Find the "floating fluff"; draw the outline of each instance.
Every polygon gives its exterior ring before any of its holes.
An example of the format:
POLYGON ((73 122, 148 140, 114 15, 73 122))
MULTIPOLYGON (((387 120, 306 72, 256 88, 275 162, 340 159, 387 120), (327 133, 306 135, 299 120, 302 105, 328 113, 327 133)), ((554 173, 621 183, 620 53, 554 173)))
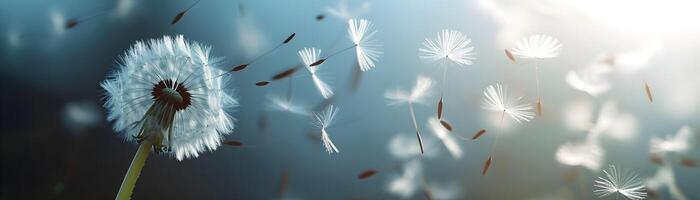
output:
POLYGON ((106 92, 106 101, 104 105, 108 111, 108 120, 114 122, 114 130, 123 133, 125 140, 141 142, 149 141, 156 152, 164 152, 179 160, 198 157, 202 152, 215 150, 221 143, 223 136, 233 131, 235 119, 225 111, 238 106, 237 100, 231 96, 231 90, 226 87, 226 79, 212 78, 224 72, 216 67, 220 59, 211 57, 209 47, 193 42, 188 42, 180 35, 174 38, 166 36, 160 39, 152 39, 145 42, 139 41, 122 56, 116 70, 101 85, 106 92))
POLYGON ((610 165, 608 169, 602 172, 606 175, 597 178, 594 185, 595 189, 593 192, 600 198, 606 197, 612 195, 616 195, 624 197, 625 199, 636 200, 641 200, 646 198, 647 196, 646 190, 642 180, 639 178, 638 174, 632 171, 625 170, 619 171, 614 165, 610 165))
POLYGON ((318 92, 322 95, 325 100, 333 96, 334 94, 331 87, 324 81, 320 77, 318 70, 322 65, 310 66, 321 57, 321 50, 314 48, 305 48, 297 52, 298 53, 299 58, 311 75, 312 80, 318 92))
POLYGON ((535 117, 532 111, 533 107, 526 103, 520 103, 523 97, 511 98, 508 94, 507 89, 500 84, 488 86, 486 90, 483 93, 482 103, 481 108, 489 111, 500 112, 506 114, 519 123, 528 122, 535 117))
POLYGON ((374 36, 377 32, 374 27, 374 26, 369 20, 363 19, 349 19, 348 22, 348 32, 349 36, 355 47, 357 61, 362 71, 367 71, 375 67, 378 57, 383 53, 379 50, 379 46, 374 36))
POLYGON ((529 59, 538 59, 553 58, 558 57, 561 51, 562 45, 557 39, 551 36, 542 34, 536 34, 521 38, 516 44, 516 46, 509 50, 512 54, 520 58, 529 59))
POLYGON ((474 60, 476 59, 474 49, 471 45, 471 39, 461 32, 447 29, 438 32, 436 38, 426 38, 423 43, 423 47, 419 48, 419 58, 423 61, 430 64, 443 64, 452 63, 461 66, 472 65, 474 60))

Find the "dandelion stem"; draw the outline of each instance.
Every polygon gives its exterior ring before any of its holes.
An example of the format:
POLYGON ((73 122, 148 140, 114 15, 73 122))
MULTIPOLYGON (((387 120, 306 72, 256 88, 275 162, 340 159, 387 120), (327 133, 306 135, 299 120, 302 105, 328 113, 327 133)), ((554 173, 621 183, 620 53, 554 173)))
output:
POLYGON ((350 46, 335 52, 331 54, 330 54, 324 58, 322 59, 324 60, 328 59, 334 56, 346 51, 354 48, 358 46, 355 44, 354 44, 350 46))
POLYGON ((151 143, 147 141, 143 141, 140 145, 122 182, 119 190, 117 195, 115 199, 118 200, 126 200, 130 199, 137 181, 141 173, 143 167, 145 163, 150 152, 151 143))
POLYGON ((415 131, 419 131, 419 130, 415 114, 414 110, 413 105, 412 103, 409 103, 409 109, 411 114, 412 120, 414 127, 417 130, 415 131))
POLYGON ((409 109, 411 114, 412 120, 414 127, 416 130, 416 134, 418 142, 419 142, 421 153, 422 155, 424 152, 423 145, 421 135, 420 137, 419 129, 416 118, 414 110, 413 105, 410 101, 409 103, 409 109))
POLYGON ((292 90, 293 76, 290 76, 289 79, 288 87, 287 92, 287 102, 290 102, 291 103, 292 94, 292 90))
POLYGON ((494 153, 496 148, 497 142, 501 133, 502 126, 505 114, 505 109, 502 113, 498 127, 496 133, 495 131, 495 136, 494 141, 489 154, 491 155, 492 159, 496 156, 493 156, 494 153))
POLYGON ((535 61, 535 75, 536 81, 537 99, 536 105, 537 107, 537 114, 541 116, 542 115, 541 110, 541 97, 540 90, 539 71, 539 62, 537 61, 535 61))

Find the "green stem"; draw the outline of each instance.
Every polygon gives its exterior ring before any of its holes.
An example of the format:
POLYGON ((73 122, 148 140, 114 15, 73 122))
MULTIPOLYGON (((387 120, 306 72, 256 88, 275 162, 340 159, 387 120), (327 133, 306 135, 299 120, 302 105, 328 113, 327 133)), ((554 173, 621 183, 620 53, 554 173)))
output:
POLYGON ((133 190, 140 175, 143 167, 144 166, 150 152, 150 148, 151 144, 147 141, 143 141, 139 147, 125 176, 122 182, 118 193, 115 199, 118 200, 127 200, 131 199, 131 197, 133 190))

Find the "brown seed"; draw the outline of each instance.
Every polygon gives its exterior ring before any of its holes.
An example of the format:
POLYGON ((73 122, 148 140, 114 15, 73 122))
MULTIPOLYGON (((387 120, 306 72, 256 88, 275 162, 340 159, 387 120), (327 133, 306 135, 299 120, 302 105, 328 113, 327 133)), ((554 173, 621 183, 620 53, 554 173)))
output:
POLYGON ((173 25, 177 23, 181 20, 184 15, 186 11, 185 11, 178 13, 173 19, 171 22, 171 25, 173 25))
POLYGON ((224 144, 231 146, 238 147, 244 146, 243 145, 240 141, 230 140, 226 140, 228 141, 224 141, 224 144))
POLYGON ((443 120, 440 120, 441 125, 446 129, 449 131, 452 131, 452 126, 447 122, 443 120))
POLYGON ((233 68, 231 71, 239 71, 244 69, 249 65, 247 64, 243 64, 239 65, 233 68))
POLYGON ((492 159, 492 158, 490 155, 484 164, 482 172, 482 175, 486 175, 486 174, 488 171, 491 165, 492 159))
POLYGON ((538 99, 538 101, 536 103, 537 116, 542 116, 542 105, 541 100, 538 99))
POLYGON ((292 33, 291 35, 286 38, 283 42, 283 44, 286 44, 290 42, 296 35, 296 33, 292 33))
POLYGON ((365 179, 370 177, 376 174, 377 172, 377 171, 373 169, 369 169, 361 173, 358 177, 358 179, 365 179))
POLYGON ((472 140, 475 140, 482 136, 482 135, 486 133, 486 130, 482 129, 480 129, 480 130, 476 132, 472 138, 472 140))
POLYGON ((66 29, 71 29, 78 25, 79 21, 76 19, 72 19, 68 20, 65 26, 66 29))
POLYGON ((651 154, 650 156, 650 160, 651 162, 659 165, 663 165, 664 163, 663 159, 662 158, 659 154, 651 154))
POLYGON ((258 82, 254 85, 259 86, 265 86, 269 84, 269 81, 261 81, 259 82, 258 82))
POLYGON ((325 59, 321 59, 309 65, 310 66, 312 67, 315 66, 322 64, 324 61, 325 63, 325 59))
POLYGON ((697 161, 692 159, 685 158, 680 161, 680 164, 686 167, 697 167, 697 161))
POLYGON ((296 67, 294 67, 283 71, 276 74, 272 77, 272 80, 277 80, 285 78, 290 76, 294 74, 298 68, 296 67))
POLYGON ((422 138, 418 131, 416 132, 417 140, 418 140, 421 153, 422 154, 424 154, 424 150, 422 138))
POLYGON ((441 119, 442 118, 443 108, 443 100, 442 96, 439 100, 438 105, 438 109, 437 114, 438 119, 441 119))
POLYGON ((514 63, 516 63, 515 57, 513 56, 511 52, 507 49, 505 49, 505 53, 508 59, 514 63))
POLYGON ((645 82, 645 91, 649 101, 652 103, 653 103, 653 97, 649 86, 648 83, 645 82))

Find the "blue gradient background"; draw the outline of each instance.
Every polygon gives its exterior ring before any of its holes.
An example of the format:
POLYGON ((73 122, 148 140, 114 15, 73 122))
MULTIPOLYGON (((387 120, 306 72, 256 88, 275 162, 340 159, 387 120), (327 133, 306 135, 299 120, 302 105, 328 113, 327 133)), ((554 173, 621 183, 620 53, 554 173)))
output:
MULTIPOLYGON (((481 91, 490 84, 505 83, 514 92, 525 95, 531 102, 535 97, 534 72, 528 64, 516 65, 506 60, 495 37, 497 28, 490 16, 470 1, 372 1, 369 12, 361 16, 375 22, 383 53, 375 69, 364 73, 356 94, 348 92, 348 84, 354 61, 353 52, 344 53, 325 62, 323 71, 338 95, 334 104, 339 107, 338 122, 328 130, 341 153, 327 155, 320 145, 308 139, 307 134, 312 128, 310 119, 285 113, 271 113, 266 110, 267 94, 285 95, 287 88, 286 82, 276 82, 267 87, 255 87, 254 83, 299 62, 295 52, 304 47, 323 48, 324 54, 351 44, 346 38, 344 21, 328 16, 322 22, 314 19, 327 6, 336 5, 337 1, 241 1, 205 0, 188 12, 176 26, 168 24, 176 13, 190 5, 193 1, 137 1, 133 10, 125 17, 105 15, 83 23, 61 34, 52 33, 50 10, 62 11, 69 18, 88 15, 115 5, 113 1, 77 1, 4 0, 0 2, 0 31, 18 30, 24 43, 18 47, 11 47, 4 39, 0 48, 2 107, 2 182, 0 199, 113 199, 137 145, 126 143, 106 122, 80 135, 68 133, 61 122, 61 113, 66 102, 86 100, 101 104, 99 83, 113 67, 116 59, 136 41, 168 35, 182 34, 189 39, 213 46, 213 55, 224 57, 228 66, 246 62, 243 45, 237 40, 236 19, 241 18, 238 5, 243 5, 246 17, 254 23, 269 42, 263 49, 269 49, 292 32, 298 33, 293 42, 234 76, 236 91, 241 105, 234 115, 238 120, 235 133, 226 137, 252 146, 244 148, 223 147, 198 158, 180 162, 163 156, 150 156, 134 193, 135 199, 276 199, 281 175, 289 172, 289 184, 284 196, 302 199, 397 199, 384 191, 387 182, 400 172, 387 169, 396 161, 388 152, 387 143, 394 134, 414 134, 407 107, 388 107, 383 94, 387 89, 412 87, 418 74, 423 74, 439 81, 442 70, 422 63, 417 56, 422 40, 445 28, 459 30, 472 38, 478 58, 473 65, 465 69, 450 68, 445 96, 446 116, 458 134, 469 136, 478 129, 495 130, 480 107, 481 91), (368 168, 380 169, 380 173, 366 180, 357 180, 356 175, 368 168), (264 131, 258 127, 258 120, 267 116, 269 127, 264 131)), ((463 199, 529 199, 556 192, 563 187, 571 189, 578 196, 578 184, 564 182, 564 175, 572 168, 556 163, 553 152, 573 134, 563 126, 561 112, 567 102, 578 99, 589 99, 598 105, 608 99, 615 99, 622 110, 634 114, 639 124, 637 136, 628 142, 602 141, 607 154, 604 165, 611 164, 633 169, 645 177, 652 175, 658 167, 648 161, 648 138, 653 135, 672 134, 683 124, 699 129, 698 112, 680 117, 660 113, 663 108, 648 104, 641 87, 643 80, 655 80, 652 69, 641 76, 616 79, 614 89, 601 97, 593 98, 569 88, 564 81, 565 73, 596 53, 596 45, 585 46, 578 35, 566 35, 555 30, 541 29, 546 33, 557 36, 565 46, 562 57, 544 62, 541 73, 546 116, 508 130, 501 139, 492 175, 481 176, 481 168, 494 138, 488 134, 478 141, 459 141, 466 155, 460 160, 453 160, 441 144, 426 145, 427 150, 441 151, 437 157, 422 159, 426 180, 444 183, 459 182, 463 199)), ((690 199, 700 198, 697 188, 700 174, 697 168, 675 167, 678 184, 690 199)), ((309 78, 296 78, 293 90, 294 100, 312 106, 322 101, 309 78)), ((435 104, 417 107, 417 116, 424 135, 432 135, 426 125, 427 118, 435 115, 435 104)), ((592 197, 591 186, 596 174, 586 171, 587 196, 592 197)), ((436 102, 439 92, 436 87, 429 102, 436 102)), ((690 156, 700 160, 696 149, 690 156)), ((413 199, 423 199, 423 195, 415 194, 413 199)), ((350 7, 360 4, 350 1, 350 7)), ((698 73, 696 66, 689 71, 698 73)))

